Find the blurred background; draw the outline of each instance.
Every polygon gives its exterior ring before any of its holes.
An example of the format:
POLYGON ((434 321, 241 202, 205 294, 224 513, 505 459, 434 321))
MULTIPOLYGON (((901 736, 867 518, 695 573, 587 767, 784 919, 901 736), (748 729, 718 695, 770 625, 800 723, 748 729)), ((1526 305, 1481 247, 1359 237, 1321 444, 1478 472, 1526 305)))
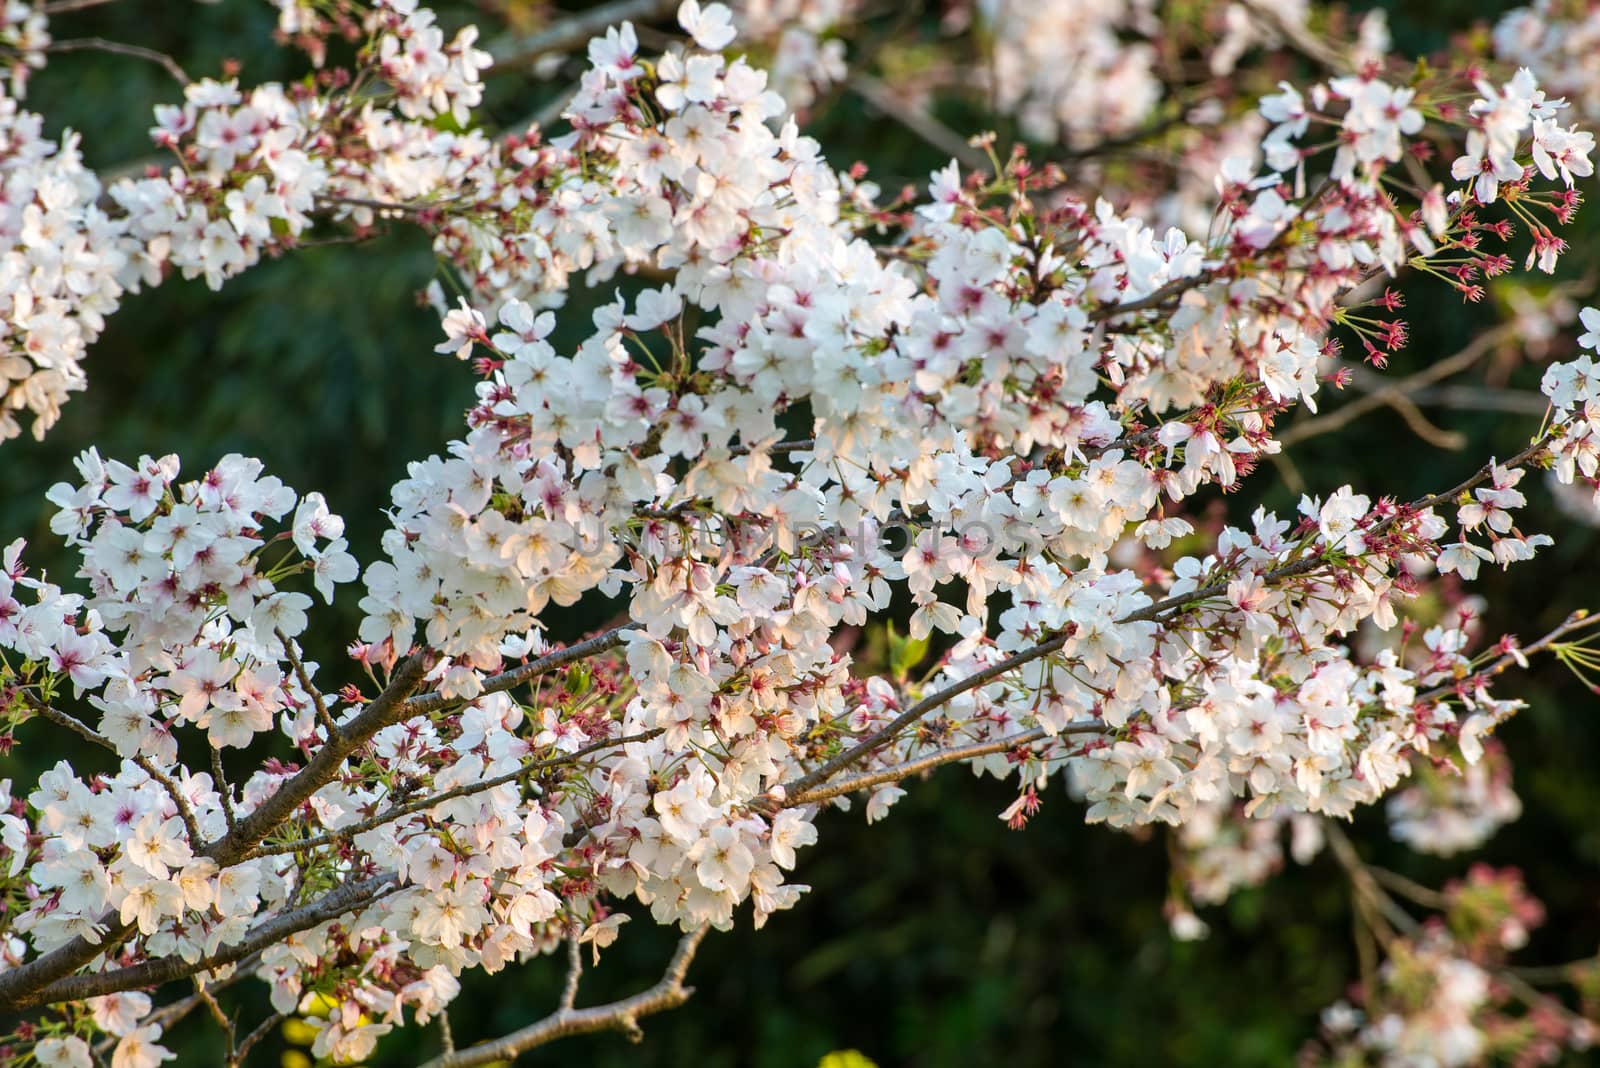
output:
MULTIPOLYGON (((531 1064, 811 1067, 831 1051, 853 1049, 880 1065, 1286 1065, 1316 1028, 1318 1011, 1341 996, 1357 972, 1347 888, 1331 858, 1297 865, 1201 914, 1211 934, 1200 942, 1175 942, 1163 914, 1172 879, 1166 830, 1127 834, 1084 824, 1080 807, 1055 788, 1026 831, 1010 832, 996 814, 1013 799, 1007 789, 950 768, 913 788, 883 823, 867 828, 858 812, 828 814, 796 877, 814 890, 758 933, 744 925, 708 939, 690 974, 697 993, 686 1008, 646 1020, 640 1047, 614 1035, 574 1038, 526 1057, 531 1064)), ((307 247, 231 282, 219 294, 180 279, 128 300, 86 361, 90 382, 43 444, 24 437, 0 449, 0 543, 26 535, 31 561, 66 582, 70 565, 48 528, 47 487, 73 475, 71 456, 93 443, 106 456, 179 453, 192 474, 230 451, 256 456, 297 490, 319 489, 347 520, 352 552, 372 560, 390 487, 406 466, 455 438, 473 391, 468 369, 433 353, 439 318, 416 298, 435 272, 426 237, 400 228, 368 244, 307 247)), ((1545 660, 1505 689, 1531 704, 1503 730, 1524 815, 1471 858, 1519 868, 1549 914, 1517 959, 1546 964, 1594 955, 1600 933, 1600 701, 1556 664, 1545 660)), ((1360 492, 1412 497, 1458 481, 1492 454, 1507 455, 1524 443, 1539 417, 1463 403, 1464 393, 1420 406, 1434 426, 1463 436, 1454 451, 1428 444, 1387 407, 1287 450, 1294 472, 1264 471, 1218 507, 1237 519, 1260 503, 1291 511, 1301 489, 1323 494, 1348 481, 1360 492)), ((197 77, 237 60, 243 85, 302 74, 303 58, 271 43, 276 11, 258 0, 127 0, 55 19, 53 35, 131 41, 173 54, 197 77)), ((149 108, 177 95, 158 66, 111 55, 58 56, 30 82, 26 106, 43 114, 51 131, 78 130, 88 165, 111 171, 149 158, 149 108)), ((1595 528, 1556 509, 1542 480, 1529 479, 1529 527, 1555 535, 1556 547, 1506 574, 1488 570, 1474 590, 1489 602, 1484 632, 1537 637, 1578 606, 1600 607, 1595 528)), ((862 160, 886 191, 922 179, 949 157, 854 95, 818 99, 811 131, 838 167, 862 160)), ((562 967, 552 958, 492 976, 470 973, 450 1015, 458 1043, 502 1033, 546 1014, 557 1000, 562 967)), ((1471 308, 1438 284, 1406 280, 1412 342, 1385 373, 1398 377, 1442 358, 1540 292, 1500 293, 1471 308)), ((891 6, 862 32, 879 35, 869 61, 886 80, 970 60, 971 43, 951 43, 939 4, 891 6)), ((585 1002, 653 983, 676 937, 640 917, 584 981, 585 1002)), ((1491 23, 1503 6, 1466 1, 1388 5, 1397 51, 1419 55, 1450 47, 1466 27, 1491 23)), ((1351 834, 1366 856, 1431 887, 1464 874, 1470 858, 1427 859, 1391 841, 1380 810, 1359 816, 1351 834)), ((511 128, 567 91, 571 77, 493 76, 482 122, 511 128)), ((560 13, 547 3, 438 3, 442 23, 534 32, 560 13)), ((1516 328, 1507 354, 1461 381, 1470 389, 1535 390, 1541 363, 1518 354, 1525 333, 1516 328)), ((0 774, 26 783, 61 755, 49 728, 30 723, 0 774)), ((953 130, 996 128, 1003 146, 1021 133, 959 94, 933 94, 931 112, 953 130)), ((330 666, 356 628, 354 595, 317 618, 307 643, 330 666)), ((1574 226, 1563 281, 1600 272, 1600 211, 1574 226)), ((370 1065, 409 1065, 436 1047, 436 1031, 411 1029, 386 1037, 370 1065)), ((168 1036, 181 1065, 220 1063, 206 1021, 196 1016, 168 1036)), ((554 341, 574 340, 588 321, 589 295, 577 289, 554 341)), ((287 1034, 260 1050, 261 1063, 310 1064, 287 1034)), ((556 637, 572 637, 603 621, 576 614, 549 621, 556 637)), ((1570 332, 1551 341, 1544 359, 1570 355, 1570 332)), ((265 1013, 265 989, 235 988, 260 1001, 245 1018, 265 1013)), ((1176 20, 1190 4, 1156 5, 1176 20)))

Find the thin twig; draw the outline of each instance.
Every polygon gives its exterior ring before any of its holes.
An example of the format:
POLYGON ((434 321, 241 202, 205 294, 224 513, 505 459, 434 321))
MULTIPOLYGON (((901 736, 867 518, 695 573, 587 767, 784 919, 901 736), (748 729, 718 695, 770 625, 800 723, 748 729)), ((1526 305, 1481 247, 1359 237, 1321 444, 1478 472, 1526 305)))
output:
POLYGON ((1445 895, 1422 885, 1397 872, 1369 864, 1367 868, 1378 882, 1390 890, 1400 894, 1423 907, 1436 910, 1442 910, 1448 906, 1449 900, 1445 895))
POLYGON ((435 794, 393 806, 383 812, 345 827, 310 838, 269 845, 259 845, 249 853, 249 859, 268 856, 303 852, 340 843, 414 813, 426 811, 451 800, 474 795, 546 770, 570 765, 594 753, 635 742, 647 741, 662 733, 661 727, 636 734, 602 740, 568 754, 525 763, 512 771, 484 780, 469 783, 435 794))
POLYGON ((197 979, 196 984, 196 995, 207 1008, 215 1021, 226 1031, 230 1026, 226 1015, 212 993, 202 984, 197 979))
MULTIPOLYGON (((147 1024, 159 1024, 164 1030, 170 1028, 201 1004, 201 996, 197 993, 156 1008, 143 1022, 147 1024)), ((235 963, 233 972, 228 976, 211 980, 205 986, 213 995, 251 976, 260 957, 259 950, 235 963)), ((104 1045, 108 1052, 113 1042, 109 1041, 104 1045)))
POLYGON ((1089 314, 1090 319, 1096 321, 1108 319, 1121 315, 1160 308, 1169 301, 1192 289, 1218 280, 1218 275, 1210 271, 1203 271, 1198 274, 1170 281, 1144 297, 1130 301, 1106 305, 1093 309, 1089 314))
POLYGON ((1595 615, 1586 610, 1577 610, 1567 616, 1564 621, 1531 645, 1514 647, 1514 651, 1507 651, 1485 666, 1452 681, 1418 693, 1415 699, 1419 704, 1438 698, 1470 690, 1480 683, 1497 676, 1514 666, 1523 666, 1527 656, 1541 652, 1569 634, 1600 624, 1600 615, 1595 615))
MULTIPOLYGON (((584 641, 572 644, 536 660, 485 679, 479 696, 511 689, 562 666, 603 653, 622 644, 628 633, 637 628, 637 624, 628 623, 612 628, 584 641)), ((404 702, 402 720, 463 706, 467 702, 434 691, 412 697, 404 702)))
POLYGON ((221 749, 214 745, 210 745, 210 758, 214 784, 218 792, 226 825, 230 833, 234 830, 236 823, 236 816, 233 804, 231 787, 228 782, 223 767, 221 749))
POLYGON ((678 0, 614 0, 582 12, 562 13, 546 30, 527 36, 505 35, 489 43, 488 48, 497 72, 529 66, 544 56, 573 50, 584 46, 590 38, 602 33, 610 26, 629 20, 645 20, 664 17, 678 7, 678 0))
MULTIPOLYGON (((1412 512, 1421 512, 1445 502, 1453 500, 1491 478, 1496 467, 1509 469, 1521 466, 1544 452, 1556 437, 1556 430, 1551 430, 1540 437, 1523 450, 1503 463, 1497 464, 1493 462, 1484 465, 1471 477, 1449 490, 1422 498, 1408 506, 1412 512)), ((1393 523, 1396 516, 1379 523, 1374 529, 1380 531, 1393 523)))
POLYGON ((842 770, 863 759, 889 743, 904 728, 959 695, 991 681, 1000 676, 1062 648, 1070 636, 1067 632, 1062 632, 1029 648, 988 666, 923 698, 887 724, 844 752, 837 755, 812 771, 774 790, 772 798, 780 804, 784 804, 789 796, 811 790, 842 770))
MULTIPOLYGON (((1195 288, 1225 280, 1224 263, 1200 271, 1194 275, 1170 281, 1144 297, 1130 301, 1101 306, 1089 312, 1090 321, 1105 321, 1122 315, 1161 308, 1170 301, 1195 288)), ((1337 184, 1325 178, 1304 200, 1267 245, 1254 254, 1256 259, 1263 259, 1284 246, 1297 227, 1337 184)))
POLYGON ((1285 14, 1279 7, 1261 0, 1244 0, 1244 8, 1262 25, 1279 36, 1295 50, 1313 62, 1335 73, 1345 73, 1349 67, 1349 62, 1337 49, 1285 14))
POLYGON ((583 970, 580 938, 582 925, 574 920, 570 926, 567 939, 567 950, 568 966, 559 1006, 562 1011, 570 1011, 574 1009, 580 981, 583 970))
POLYGON ((280 629, 276 629, 275 633, 283 647, 297 680, 313 702, 316 717, 330 739, 338 738, 340 730, 326 707, 324 696, 312 683, 300 657, 299 651, 293 642, 280 629))
POLYGON ((39 11, 47 17, 52 17, 62 14, 91 8, 114 2, 114 0, 53 0, 53 2, 46 3, 40 7, 39 11))
POLYGON ((96 51, 141 59, 158 64, 183 86, 191 85, 191 79, 171 55, 137 45, 113 41, 98 37, 54 40, 43 49, 48 53, 64 53, 78 51, 96 51))
POLYGON ((116 745, 108 738, 69 714, 57 709, 26 691, 22 691, 22 700, 30 709, 57 724, 70 730, 94 744, 119 755, 116 745))
POLYGON ((1447 385, 1418 391, 1412 398, 1419 404, 1454 410, 1475 411, 1494 411, 1527 416, 1540 416, 1548 409, 1549 399, 1533 390, 1492 389, 1465 385, 1447 385))
POLYGON ((1071 163, 1106 155, 1127 148, 1135 148, 1181 125, 1186 127, 1203 129, 1212 124, 1197 124, 1188 121, 1181 106, 1177 111, 1129 133, 1107 138, 1077 148, 1065 146, 1051 150, 1039 162, 1071 163))
POLYGON ((1354 888, 1361 897, 1398 930, 1408 935, 1414 935, 1421 931, 1421 925, 1382 890, 1371 872, 1362 860, 1342 828, 1329 819, 1324 824, 1325 833, 1335 858, 1344 869, 1354 888))
MULTIPOLYGON (((1338 862, 1344 868, 1359 899, 1364 898, 1369 906, 1379 911, 1407 936, 1414 938, 1423 932, 1423 926, 1401 907, 1381 886, 1379 871, 1363 861, 1342 829, 1331 821, 1324 821, 1328 841, 1338 862)), ((1494 968, 1490 973, 1529 1008, 1542 1007, 1573 1020, 1579 1018, 1558 1000, 1537 990, 1518 969, 1494 968)), ((1394 873, 1384 873, 1392 878, 1394 873)))
POLYGON ((452 201, 439 201, 421 204, 411 204, 339 195, 319 195, 314 198, 319 206, 333 209, 349 207, 360 207, 386 213, 405 215, 417 215, 431 208, 448 206, 452 201))
POLYGON ((267 1037, 276 1026, 287 1018, 285 1013, 275 1012, 266 1018, 241 1041, 233 1053, 229 1068, 240 1068, 249 1052, 253 1047, 267 1037))
POLYGON ((198 854, 206 850, 206 844, 191 806, 176 782, 169 776, 156 767, 144 754, 136 754, 131 761, 143 770, 164 789, 176 807, 187 834, 192 851, 198 854))
MULTIPOLYGON (((1054 737, 1045 727, 1034 729, 998 739, 938 751, 879 770, 832 782, 787 796, 782 803, 785 808, 825 801, 849 793, 904 779, 948 764, 1009 751, 1054 737)), ((1103 722, 1069 724, 1053 734, 1103 733, 1110 729, 1103 722)))
POLYGON ((452 1028, 449 1019, 447 1009, 441 1008, 437 1015, 441 1039, 441 1045, 444 1052, 448 1054, 454 1052, 456 1047, 452 1028))
MULTIPOLYGON (((768 801, 781 807, 788 796, 810 790, 889 743, 901 730, 951 699, 1027 663, 1062 649, 1069 636, 1065 631, 991 665, 928 696, 855 745, 794 780, 772 790, 768 801)), ((1156 621, 1180 609, 1226 592, 1230 583, 1221 581, 1178 595, 1170 596, 1127 614, 1115 621, 1119 626, 1142 621, 1156 621)), ((1461 495, 1491 477, 1495 466, 1491 462, 1452 489, 1411 503, 1406 510, 1414 514, 1461 495)), ((1318 552, 1278 568, 1261 573, 1262 582, 1271 585, 1315 571, 1327 563, 1324 553, 1318 552)), ((1517 467, 1542 453, 1552 439, 1553 432, 1543 436, 1500 467, 1517 467)), ((1376 536, 1394 523, 1403 512, 1398 512, 1374 524, 1368 533, 1376 536)))
POLYGON ((1585 971, 1595 968, 1600 962, 1600 958, 1590 957, 1559 964, 1536 966, 1514 966, 1506 970, 1528 983, 1564 983, 1573 982, 1585 971))
POLYGON ((815 439, 810 438, 778 442, 766 446, 750 445, 740 445, 732 446, 729 451, 733 455, 744 455, 754 452, 761 452, 775 454, 814 450, 816 445, 815 439))
POLYGON ((1319 435, 1334 432, 1380 406, 1393 405, 1421 389, 1467 370, 1498 345, 1514 335, 1514 325, 1503 324, 1480 335, 1458 352, 1405 377, 1389 383, 1332 411, 1290 426, 1279 436, 1280 444, 1287 447, 1319 435))
POLYGON ((227 1056, 230 1063, 236 1063, 234 1037, 235 1027, 213 995, 199 979, 195 977, 196 994, 208 1010, 212 1018, 222 1032, 223 1040, 228 1052, 227 1056))
POLYGON ((897 97, 887 85, 867 73, 855 73, 848 80, 848 87, 883 114, 895 120, 918 137, 942 153, 952 156, 966 168, 973 171, 987 171, 993 166, 987 154, 975 148, 963 137, 941 122, 926 110, 911 106, 897 97))

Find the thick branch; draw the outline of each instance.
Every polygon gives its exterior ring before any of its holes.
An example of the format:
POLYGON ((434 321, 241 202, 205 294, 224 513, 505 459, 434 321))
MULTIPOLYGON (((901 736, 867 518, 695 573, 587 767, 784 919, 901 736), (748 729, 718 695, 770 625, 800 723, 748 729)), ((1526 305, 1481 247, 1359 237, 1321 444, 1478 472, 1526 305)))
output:
MULTIPOLYGON (((427 671, 429 657, 417 652, 400 663, 383 691, 318 751, 311 761, 248 815, 238 819, 228 833, 199 852, 224 868, 251 856, 262 841, 291 816, 297 808, 338 775, 346 759, 386 726, 459 704, 437 692, 411 697, 427 671)), ((115 913, 109 913, 99 921, 107 930, 98 944, 79 937, 22 966, 0 974, 0 1007, 19 1010, 49 999, 40 993, 130 937, 134 927, 121 923, 115 913)), ((553 669, 617 646, 631 626, 627 624, 486 680, 484 692, 505 691, 553 669)), ((98 733, 80 723, 76 729, 87 737, 98 733)))
MULTIPOLYGON (((228 833, 200 852, 224 868, 238 862, 310 797, 337 776, 346 758, 376 732, 407 717, 406 700, 423 680, 429 659, 421 653, 406 658, 395 670, 386 689, 348 723, 340 737, 329 741, 303 769, 283 784, 254 811, 239 820, 228 833)), ((0 974, 0 1007, 13 1010, 41 1003, 40 992, 121 943, 134 931, 132 925, 121 923, 115 913, 108 913, 100 921, 108 929, 97 944, 80 936, 26 964, 0 974)))
POLYGON ((105 972, 67 976, 10 1004, 10 1009, 23 1009, 41 1004, 75 1000, 156 985, 190 976, 239 961, 292 935, 307 930, 366 905, 387 893, 396 876, 386 874, 338 887, 309 904, 277 915, 252 928, 240 942, 221 948, 215 953, 192 962, 178 956, 168 956, 105 972))
POLYGON ((381 729, 415 716, 407 700, 421 682, 428 666, 428 658, 419 652, 408 657, 398 665, 384 691, 343 727, 338 737, 329 740, 302 770, 297 773, 251 813, 238 821, 234 830, 218 841, 206 854, 223 867, 240 860, 317 791, 337 777, 346 759, 381 729))

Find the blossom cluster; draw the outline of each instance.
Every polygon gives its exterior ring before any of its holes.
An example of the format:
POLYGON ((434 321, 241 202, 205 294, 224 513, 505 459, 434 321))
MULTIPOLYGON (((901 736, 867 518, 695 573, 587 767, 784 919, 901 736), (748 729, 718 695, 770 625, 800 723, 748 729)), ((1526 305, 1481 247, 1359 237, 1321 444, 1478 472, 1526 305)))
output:
POLYGON ((148 280, 138 242, 127 234, 127 221, 111 217, 101 205, 102 183, 81 162, 77 136, 68 130, 58 142, 43 137, 43 118, 20 108, 14 98, 0 96, 0 178, 6 194, 0 205, 0 304, 5 314, 0 329, 0 441, 19 434, 18 411, 32 412, 34 433, 39 438, 54 424, 69 393, 85 387, 81 359, 103 330, 106 316, 115 311, 124 292, 148 280))
POLYGON ((211 288, 297 242, 327 202, 374 201, 432 195, 467 170, 458 157, 488 151, 482 135, 461 138, 435 130, 432 120, 447 115, 464 125, 483 93, 479 76, 489 57, 472 47, 476 30, 467 29, 446 43, 430 11, 401 2, 379 5, 369 16, 361 63, 387 87, 379 99, 352 96, 349 79, 329 79, 319 91, 269 82, 245 93, 234 81, 203 80, 186 86, 182 105, 158 107, 151 137, 158 147, 179 157, 171 169, 103 184, 81 164, 77 136, 68 131, 58 143, 43 138, 41 117, 21 109, 12 97, 0 97, 0 173, 7 189, 0 215, 0 298, 6 304, 5 333, 0 338, 0 440, 20 433, 16 412, 29 411, 37 438, 53 426, 68 395, 85 387, 81 360, 127 292, 157 284, 171 274, 204 279, 211 288))
POLYGON ((1572 99, 1580 112, 1589 121, 1600 115, 1600 40, 1600 7, 1586 0, 1576 3, 1563 3, 1558 0, 1538 0, 1532 5, 1516 8, 1501 17, 1494 27, 1492 40, 1495 57, 1505 62, 1536 69, 1545 83, 1555 92, 1572 99))
POLYGON ((10 95, 16 99, 25 96, 27 82, 32 72, 45 65, 45 51, 51 42, 46 14, 36 6, 23 0, 8 0, 0 14, 0 61, 7 67, 10 95))
POLYGON ((863 0, 740 0, 732 6, 734 23, 742 40, 763 45, 770 55, 766 64, 774 90, 781 94, 790 107, 800 111, 813 103, 820 94, 844 81, 848 72, 845 38, 837 32, 860 16, 863 0))
POLYGON ((1391 1068, 1422 1063, 1461 1068, 1496 1058, 1518 1063, 1557 1063, 1568 1052, 1590 1051, 1598 1037, 1591 1021, 1517 979, 1504 966, 1508 954, 1526 944, 1529 930, 1543 921, 1543 907, 1526 893, 1519 872, 1476 865, 1465 880, 1451 883, 1434 903, 1443 910, 1386 945, 1387 958, 1378 973, 1355 989, 1355 1000, 1341 999, 1322 1013, 1320 1039, 1302 1051, 1303 1063, 1315 1065, 1368 1065, 1391 1068))
POLYGON ((1492 740, 1482 744, 1483 756, 1462 768, 1446 762, 1441 770, 1423 769, 1409 786, 1391 796, 1386 811, 1393 837, 1420 852, 1449 856, 1479 847, 1503 826, 1516 820, 1521 815, 1522 805, 1511 784, 1511 768, 1502 745, 1492 740))

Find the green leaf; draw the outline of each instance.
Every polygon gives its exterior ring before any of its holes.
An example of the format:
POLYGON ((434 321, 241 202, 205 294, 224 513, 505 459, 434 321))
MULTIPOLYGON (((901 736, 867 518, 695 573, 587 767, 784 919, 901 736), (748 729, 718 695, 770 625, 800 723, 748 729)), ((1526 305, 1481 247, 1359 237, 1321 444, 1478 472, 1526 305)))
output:
POLYGON ((898 636, 892 621, 886 624, 889 649, 889 655, 891 671, 898 680, 904 680, 911 671, 926 658, 930 644, 929 638, 915 639, 898 636))

